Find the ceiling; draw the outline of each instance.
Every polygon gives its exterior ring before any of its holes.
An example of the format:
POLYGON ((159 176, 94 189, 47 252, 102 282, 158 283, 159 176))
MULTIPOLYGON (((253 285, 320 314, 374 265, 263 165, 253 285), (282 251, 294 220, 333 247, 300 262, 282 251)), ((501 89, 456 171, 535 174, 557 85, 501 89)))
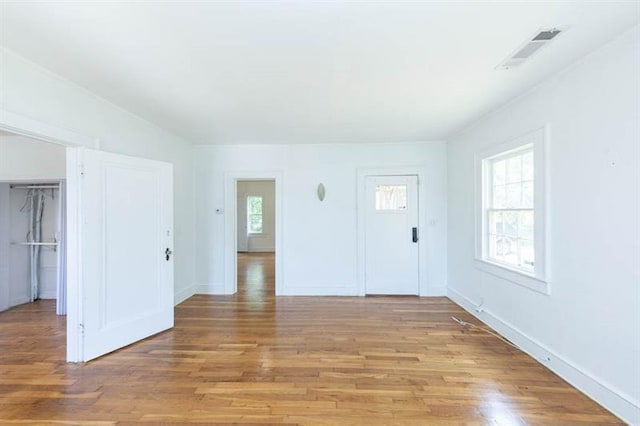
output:
POLYGON ((167 2, 1 2, 0 7, 0 45, 195 144, 276 143, 394 142, 444 139, 640 22, 640 2, 591 1, 523 2, 318 2, 305 1, 167 2), (569 29, 519 68, 498 71, 495 67, 541 28, 565 26, 569 29))

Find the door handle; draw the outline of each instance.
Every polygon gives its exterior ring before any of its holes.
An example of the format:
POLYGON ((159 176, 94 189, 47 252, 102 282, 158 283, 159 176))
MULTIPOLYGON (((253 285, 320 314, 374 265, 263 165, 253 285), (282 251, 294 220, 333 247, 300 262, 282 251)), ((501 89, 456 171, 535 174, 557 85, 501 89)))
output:
POLYGON ((166 248, 165 253, 166 262, 167 261, 171 260, 170 259, 171 254, 172 256, 172 251, 168 248, 166 248))
POLYGON ((418 241, 418 231, 417 227, 413 227, 412 230, 412 241, 413 243, 417 243, 418 241))

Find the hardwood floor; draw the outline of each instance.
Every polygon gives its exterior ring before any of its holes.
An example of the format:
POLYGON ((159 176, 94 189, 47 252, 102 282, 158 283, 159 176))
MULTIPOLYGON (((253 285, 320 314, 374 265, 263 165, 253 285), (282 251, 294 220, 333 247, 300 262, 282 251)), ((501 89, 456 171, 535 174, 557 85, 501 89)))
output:
POLYGON ((147 423, 180 424, 190 422, 217 423, 357 424, 414 425, 449 424, 621 424, 616 418, 528 356, 487 333, 463 329, 449 318, 453 315, 474 323, 473 318, 446 298, 384 297, 273 297, 273 257, 269 255, 249 255, 240 257, 243 281, 236 296, 195 296, 176 307, 176 328, 84 365, 65 364, 65 319, 56 316, 53 301, 43 301, 18 307, 0 314, 0 424, 58 421, 79 424, 147 423))

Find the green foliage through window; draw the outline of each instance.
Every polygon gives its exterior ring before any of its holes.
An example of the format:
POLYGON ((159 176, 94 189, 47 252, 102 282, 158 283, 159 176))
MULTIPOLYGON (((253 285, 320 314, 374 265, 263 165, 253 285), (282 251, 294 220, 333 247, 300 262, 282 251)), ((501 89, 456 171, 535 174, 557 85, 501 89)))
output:
POLYGON ((248 225, 247 228, 249 233, 263 233, 263 198, 260 196, 247 196, 247 221, 248 225))

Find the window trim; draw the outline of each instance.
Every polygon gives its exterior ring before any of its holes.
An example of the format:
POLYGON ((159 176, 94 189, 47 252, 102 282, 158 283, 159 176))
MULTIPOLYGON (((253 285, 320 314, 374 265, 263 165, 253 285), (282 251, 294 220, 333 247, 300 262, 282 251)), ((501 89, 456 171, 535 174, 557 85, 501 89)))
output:
POLYGON ((548 139, 549 127, 545 126, 476 154, 475 159, 476 180, 475 235, 475 268, 508 281, 544 294, 550 295, 547 227, 545 223, 547 215, 546 203, 547 185, 546 147, 548 139), (488 258, 488 223, 487 214, 488 198, 491 194, 490 187, 490 172, 489 161, 500 158, 506 158, 526 148, 533 146, 534 162, 534 239, 535 261, 533 272, 494 261, 488 258))
POLYGON ((246 195, 246 213, 247 231, 247 235, 260 235, 264 233, 264 197, 261 195, 246 195), (261 231, 251 231, 251 217, 259 215, 250 213, 250 206, 249 206, 251 198, 260 198, 263 210, 260 214, 262 221, 263 226, 261 231))

